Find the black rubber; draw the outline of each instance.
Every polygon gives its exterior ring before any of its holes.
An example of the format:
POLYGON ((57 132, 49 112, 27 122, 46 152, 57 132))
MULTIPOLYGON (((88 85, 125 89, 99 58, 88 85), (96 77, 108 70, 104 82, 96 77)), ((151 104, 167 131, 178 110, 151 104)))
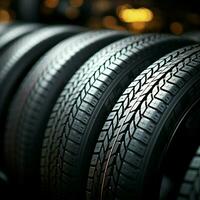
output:
MULTIPOLYGON (((174 136, 173 134, 184 114, 197 99, 200 98, 200 45, 193 45, 173 52, 157 61, 145 70, 132 82, 119 99, 106 121, 98 139, 91 162, 88 180, 87 189, 88 199, 133 199, 137 200, 154 199, 159 199, 160 182, 162 177, 162 162, 169 147, 170 143, 174 136)), ((179 156, 183 157, 186 155, 179 156)))
POLYGON ((61 42, 45 55, 32 69, 28 74, 22 83, 15 97, 11 106, 7 122, 7 127, 5 137, 5 153, 7 166, 10 170, 17 182, 21 184, 33 183, 34 181, 38 186, 39 184, 41 148, 44 135, 45 128, 52 109, 60 93, 64 88, 68 81, 80 66, 96 52, 105 46, 117 40, 129 36, 128 32, 104 31, 94 31, 83 33, 61 42))
POLYGON ((0 119, 4 111, 7 107, 8 103, 11 99, 11 97, 19 84, 26 74, 31 68, 34 63, 47 51, 60 41, 80 31, 80 29, 76 27, 69 27, 69 28, 63 26, 51 27, 43 28, 28 35, 21 38, 12 44, 2 55, 0 61, 0 89, 1 93, 0 98, 0 119))
POLYGON ((179 196, 177 200, 199 200, 200 198, 200 149, 199 147, 196 153, 196 154, 192 160, 184 178, 183 182, 181 186, 179 196))
POLYGON ((1 35, 6 29, 8 25, 4 24, 0 24, 0 37, 1 35))
POLYGON ((41 166, 42 186, 49 192, 61 199, 70 198, 83 199, 90 159, 99 133, 106 117, 119 97, 134 77, 140 73, 144 68, 164 54, 176 48, 190 43, 190 41, 184 40, 172 36, 153 34, 131 37, 121 40, 106 47, 88 60, 75 74, 66 86, 59 98, 51 114, 45 134, 45 138, 43 144, 41 166))
MULTIPOLYGON (((11 100, 20 83, 31 68, 34 63, 46 52, 60 41, 64 40, 66 38, 71 36, 76 33, 77 33, 82 29, 78 27, 57 26, 53 27, 49 27, 43 28, 39 30, 29 34, 21 38, 12 44, 2 55, 0 59, 0 89, 1 93, 0 98, 0 106, 1 136, 0 134, 1 140, 0 144, 3 140, 3 135, 7 111, 11 100)), ((4 146, 1 143, 0 147, 1 148, 4 146)))
POLYGON ((193 40, 197 42, 200 42, 200 31, 190 31, 192 32, 188 32, 183 35, 185 37, 193 40))
POLYGON ((14 24, 16 25, 12 24, 14 25, 10 25, 1 32, 0 37, 0 54, 2 54, 6 49, 7 48, 16 40, 29 33, 35 31, 33 30, 37 30, 40 26, 39 24, 14 24))

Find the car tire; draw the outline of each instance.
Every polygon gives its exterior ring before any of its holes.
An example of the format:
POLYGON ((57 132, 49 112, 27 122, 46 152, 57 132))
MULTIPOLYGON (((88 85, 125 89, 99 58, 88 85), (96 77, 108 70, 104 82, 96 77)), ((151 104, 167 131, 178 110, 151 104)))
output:
MULTIPOLYGON (((177 50, 162 58, 150 66, 145 70, 132 82, 119 99, 106 121, 98 139, 93 156, 91 161, 88 179, 88 187, 87 189, 88 199, 93 199, 97 198, 102 199, 133 199, 137 200, 146 199, 159 199, 161 185, 161 181, 165 164, 168 166, 170 161, 166 161, 167 154, 170 150, 170 146, 175 146, 175 152, 179 149, 177 144, 171 145, 174 140, 183 142, 175 138, 186 134, 181 128, 181 122, 185 122, 188 112, 193 106, 197 104, 196 109, 197 114, 199 109, 197 101, 200 97, 200 45, 193 45, 177 50)), ((175 163, 180 167, 176 170, 178 179, 183 167, 182 163, 186 158, 187 151, 194 146, 196 139, 189 143, 185 139, 188 149, 183 146, 182 151, 178 151, 175 158, 170 164, 175 169, 175 163)), ((188 134, 186 138, 190 139, 192 127, 187 132, 188 134)), ((200 122, 196 120, 196 128, 200 122)), ((194 118, 199 119, 199 115, 194 118)))
POLYGON ((155 34, 150 35, 134 36, 123 39, 106 47, 88 60, 75 74, 70 80, 60 95, 52 111, 46 130, 42 149, 41 168, 42 184, 45 189, 50 193, 61 198, 83 198, 89 165, 93 150, 100 131, 108 114, 123 91, 134 78, 151 63, 166 53, 183 45, 190 43, 191 41, 179 39, 175 37, 155 34))
POLYGON ((16 182, 25 185, 29 182, 29 186, 35 183, 35 187, 40 181, 40 165, 41 149, 45 128, 52 109, 60 93, 68 81, 80 66, 91 56, 100 49, 109 44, 117 40, 130 35, 126 32, 108 31, 90 31, 72 37, 61 42, 44 55, 32 68, 32 69, 21 84, 11 104, 7 121, 5 137, 5 143, 4 148, 6 164, 6 168, 11 172, 16 182))

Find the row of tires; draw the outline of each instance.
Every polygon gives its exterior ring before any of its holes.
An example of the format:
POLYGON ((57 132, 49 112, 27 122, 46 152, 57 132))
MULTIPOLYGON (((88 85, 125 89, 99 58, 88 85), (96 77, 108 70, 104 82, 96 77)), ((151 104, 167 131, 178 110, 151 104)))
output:
POLYGON ((6 176, 5 183, 11 192, 26 198, 44 196, 53 199, 133 199, 137 200, 146 199, 166 199, 191 200, 200 199, 200 179, 199 175, 200 165, 199 135, 200 125, 200 44, 189 37, 181 37, 165 34, 154 34, 132 35, 127 32, 104 30, 93 31, 74 26, 46 26, 38 24, 13 24, 0 26, 0 114, 1 136, 0 155, 2 177, 6 176))

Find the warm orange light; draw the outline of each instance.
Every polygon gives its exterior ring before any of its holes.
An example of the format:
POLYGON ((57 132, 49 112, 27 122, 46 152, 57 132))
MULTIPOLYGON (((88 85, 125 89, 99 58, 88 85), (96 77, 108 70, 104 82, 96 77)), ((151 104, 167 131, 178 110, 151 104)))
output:
POLYGON ((140 22, 148 22, 152 21, 154 16, 152 11, 150 9, 144 8, 140 8, 136 9, 132 8, 124 8, 126 9, 121 9, 119 12, 119 16, 122 21, 127 23, 140 22))
POLYGON ((117 20, 115 17, 111 16, 106 16, 105 18, 104 16, 102 23, 105 28, 116 30, 124 30, 126 29, 122 26, 118 25, 117 20))
POLYGON ((104 27, 109 28, 112 26, 117 24, 117 21, 115 17, 111 16, 107 16, 105 17, 104 17, 102 22, 104 26, 104 27))
POLYGON ((81 7, 83 5, 84 1, 85 0, 70 0, 70 5, 74 7, 81 7))
POLYGON ((1 9, 0 12, 0 21, 3 22, 7 22, 11 21, 11 17, 8 11, 3 9, 1 9))
POLYGON ((170 28, 171 32, 177 35, 179 35, 183 33, 183 27, 181 23, 177 22, 174 22, 170 24, 170 28))
POLYGON ((66 10, 65 14, 67 17, 68 18, 72 20, 73 20, 79 17, 80 13, 79 9, 78 9, 74 7, 68 7, 66 10))
POLYGON ((59 0, 45 0, 44 3, 45 7, 50 8, 52 9, 57 7, 59 3, 59 0))
POLYGON ((132 23, 131 26, 133 29, 134 30, 139 32, 144 30, 146 26, 145 22, 134 22, 136 23, 132 23))
POLYGON ((92 11, 96 13, 101 14, 104 12, 109 11, 112 7, 112 1, 104 0, 99 1, 95 0, 93 1, 92 2, 92 11))

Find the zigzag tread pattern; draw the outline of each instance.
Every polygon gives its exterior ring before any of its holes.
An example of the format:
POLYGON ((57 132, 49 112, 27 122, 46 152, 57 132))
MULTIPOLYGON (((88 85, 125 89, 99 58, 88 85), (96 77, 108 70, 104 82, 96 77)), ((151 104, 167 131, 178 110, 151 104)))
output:
MULTIPOLYGON (((135 55, 135 60, 139 59, 139 52, 146 47, 153 45, 155 41, 159 42, 166 39, 165 37, 159 37, 156 35, 146 36, 136 39, 127 38, 104 49, 91 58, 87 63, 80 68, 72 78, 61 94, 54 108, 48 124, 45 136, 47 139, 44 144, 51 144, 44 148, 43 155, 45 155, 47 151, 51 152, 59 147, 57 151, 56 158, 53 163, 49 162, 53 160, 51 156, 45 161, 49 165, 48 168, 54 170, 46 172, 53 178, 50 179, 55 180, 56 177, 57 184, 63 186, 72 186, 71 177, 75 177, 79 176, 76 172, 80 166, 77 165, 78 158, 80 150, 80 146, 83 141, 84 133, 85 132, 89 122, 91 121, 91 117, 103 94, 115 78, 123 69, 127 65, 127 61, 131 56, 135 55), (61 175, 65 177, 63 181, 57 174, 61 175), (52 151, 48 149, 52 147, 52 151), (96 59, 99 61, 95 63, 96 59), (52 141, 49 141, 50 137, 52 141)), ((41 166, 47 168, 45 163, 41 166)))
POLYGON ((168 55, 162 58, 162 60, 157 61, 152 65, 145 70, 138 76, 136 78, 123 93, 109 115, 104 125, 100 134, 94 151, 93 156, 90 167, 88 178, 88 184, 87 191, 88 199, 90 199, 92 194, 94 199, 93 193, 97 193, 99 185, 102 179, 102 175, 105 169, 105 162, 107 161, 109 153, 112 147, 112 145, 116 138, 117 129, 119 129, 128 111, 132 106, 132 102, 135 97, 135 94, 140 91, 142 84, 146 81, 157 72, 162 69, 166 68, 165 64, 171 61, 175 62, 175 59, 181 54, 185 53, 190 48, 186 48, 181 51, 174 53, 168 55), (96 186, 96 189, 92 188, 96 186))
POLYGON ((34 67, 26 77, 19 90, 11 107, 9 116, 7 122, 7 132, 6 137, 9 145, 5 145, 7 153, 11 157, 7 159, 13 162, 18 159, 17 167, 13 163, 13 168, 20 168, 22 172, 26 170, 26 165, 27 155, 35 149, 40 147, 36 147, 36 143, 40 143, 41 138, 37 138, 38 127, 41 122, 45 120, 43 116, 47 111, 44 113, 39 113, 44 107, 50 109, 51 101, 47 104, 46 99, 52 99, 52 95, 56 96, 56 93, 64 82, 60 83, 61 75, 65 74, 64 79, 67 83, 67 79, 79 65, 83 59, 87 59, 94 51, 96 46, 96 52, 99 47, 123 37, 127 36, 126 32, 119 33, 115 31, 94 31, 92 32, 88 32, 75 36, 60 43, 47 53, 34 67), (10 145, 10 141, 14 141, 14 144, 10 145), (82 56, 83 52, 85 56, 82 56), (71 70, 67 69, 71 67, 71 70), (53 89, 54 93, 51 93, 53 89))
MULTIPOLYGON (((150 77, 147 79, 139 77, 141 80, 140 87, 130 102, 121 119, 114 125, 116 128, 112 136, 106 131, 104 135, 108 134, 110 139, 110 145, 104 154, 104 160, 100 162, 102 166, 106 166, 106 170, 102 167, 100 176, 103 176, 103 181, 100 186, 100 193, 101 197, 108 194, 117 198, 121 198, 119 196, 129 192, 133 194, 138 192, 134 190, 137 184, 142 161, 147 151, 148 144, 155 129, 160 119, 168 106, 174 97, 186 83, 198 70, 198 68, 194 68, 199 64, 199 46, 192 46, 178 51, 177 59, 173 58, 171 63, 170 55, 167 59, 169 60, 163 65, 168 67, 162 67, 150 77), (130 182, 130 187, 126 184, 130 182), (109 192, 107 188, 112 188, 109 192)), ((155 69, 160 67, 156 64, 149 67, 146 72, 149 73, 149 69, 153 67, 155 69)), ((130 93, 136 89, 132 87, 128 90, 123 94, 130 93)), ((137 78, 130 86, 136 86, 138 82, 137 78)), ((163 59, 159 61, 162 63, 163 59)))

